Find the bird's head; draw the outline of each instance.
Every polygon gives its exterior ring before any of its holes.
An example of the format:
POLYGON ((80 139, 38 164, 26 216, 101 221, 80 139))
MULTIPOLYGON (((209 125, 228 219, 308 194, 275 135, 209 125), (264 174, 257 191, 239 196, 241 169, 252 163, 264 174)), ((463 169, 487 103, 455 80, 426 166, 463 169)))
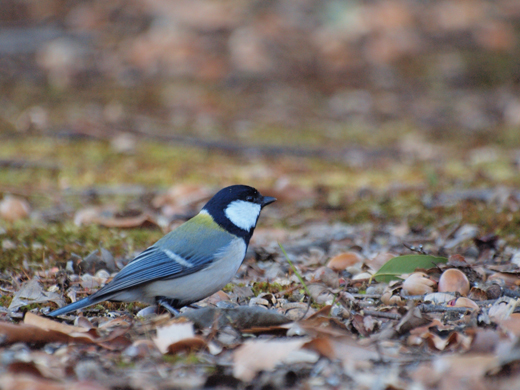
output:
POLYGON ((245 185, 234 185, 222 189, 210 199, 203 209, 210 214, 217 223, 227 230, 234 234, 241 236, 251 236, 257 223, 262 208, 276 200, 275 198, 261 195, 256 189, 245 185))

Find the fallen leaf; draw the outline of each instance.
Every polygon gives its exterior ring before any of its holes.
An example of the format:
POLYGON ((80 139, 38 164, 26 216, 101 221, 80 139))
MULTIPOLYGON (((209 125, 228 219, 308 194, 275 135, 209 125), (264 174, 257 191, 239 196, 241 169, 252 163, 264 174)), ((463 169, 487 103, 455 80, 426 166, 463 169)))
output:
POLYGON ((349 376, 357 372, 361 369, 366 369, 371 367, 373 361, 378 361, 380 358, 373 345, 367 346, 363 346, 350 337, 347 337, 335 340, 333 345, 334 347, 335 355, 338 356, 342 363, 344 369, 349 376))
POLYGON ((173 343, 168 346, 167 351, 170 354, 175 354, 179 352, 184 351, 192 352, 204 348, 207 344, 205 340, 201 337, 190 337, 192 338, 187 338, 173 343))
POLYGON ((55 321, 49 319, 32 313, 27 311, 24 318, 24 324, 35 326, 45 330, 51 330, 60 332, 69 335, 75 333, 79 333, 86 332, 90 330, 83 327, 73 326, 65 324, 55 321))
POLYGON ((12 222, 21 219, 25 218, 29 215, 30 211, 30 206, 28 202, 24 199, 19 197, 10 195, 6 195, 0 202, 0 218, 12 222))
POLYGON ((336 358, 336 353, 334 347, 334 342, 332 338, 328 337, 316 337, 307 343, 303 345, 304 348, 311 349, 319 353, 320 355, 332 360, 336 358))
POLYGON ((39 282, 38 278, 33 278, 22 285, 21 289, 16 293, 11 302, 8 309, 14 311, 23 306, 40 303, 53 302, 57 304, 60 307, 64 306, 65 302, 59 293, 45 291, 39 282))
POLYGON ((177 321, 164 326, 157 328, 157 336, 151 339, 157 347, 161 353, 165 354, 169 352, 169 348, 174 344, 182 341, 194 339, 195 337, 193 323, 189 322, 178 322, 177 321))
POLYGON ((435 281, 429 278, 429 276, 422 272, 414 272, 407 277, 403 282, 402 286, 403 292, 407 295, 423 295, 428 293, 432 293, 436 283, 435 281))
POLYGON ((51 380, 37 378, 27 375, 22 375, 4 374, 0 376, 0 381, 2 390, 69 390, 73 388, 75 390, 108 390, 109 388, 97 383, 89 381, 77 381, 61 383, 51 380))
POLYGON ((449 259, 442 257, 438 257, 427 255, 415 255, 407 255, 395 257, 391 259, 380 268, 373 276, 374 279, 379 282, 389 282, 392 280, 399 279, 398 276, 404 274, 408 274, 414 272, 417 268, 426 269, 434 268, 439 264, 446 263, 449 259))
POLYGON ((362 257, 358 253, 354 252, 346 252, 335 256, 327 262, 327 267, 332 269, 337 272, 343 271, 348 267, 352 266, 358 263, 363 261, 362 257))
POLYGON ((508 318, 501 320, 497 321, 501 328, 513 333, 515 336, 519 337, 520 335, 520 313, 512 313, 508 318))
POLYGON ((92 207, 77 211, 74 218, 74 223, 78 226, 93 224, 95 224, 110 228, 131 228, 149 226, 158 226, 158 225, 154 218, 147 213, 143 212, 137 215, 127 216, 119 216, 114 208, 108 208, 92 207))
POLYGON ((94 342, 93 337, 87 333, 79 333, 79 335, 75 337, 71 335, 54 330, 46 330, 32 325, 28 325, 23 323, 19 324, 13 324, 0 322, 0 335, 2 335, 1 342, 2 345, 8 345, 20 342, 37 345, 42 345, 53 342, 67 343, 73 341, 79 343, 93 344, 94 342))
POLYGON ((240 380, 248 382, 254 379, 257 373, 261 371, 269 371, 275 368, 276 365, 286 360, 290 360, 290 356, 300 350, 310 340, 306 338, 297 338, 299 339, 267 340, 255 340, 247 341, 241 346, 234 351, 233 358, 234 365, 233 368, 233 375, 240 380))

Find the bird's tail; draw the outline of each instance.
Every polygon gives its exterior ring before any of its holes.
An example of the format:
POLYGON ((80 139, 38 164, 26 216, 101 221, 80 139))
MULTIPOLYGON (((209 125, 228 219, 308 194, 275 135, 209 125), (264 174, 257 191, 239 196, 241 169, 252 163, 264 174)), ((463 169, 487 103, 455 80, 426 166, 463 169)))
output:
POLYGON ((103 300, 104 299, 92 299, 92 297, 87 297, 78 301, 63 307, 53 311, 47 314, 48 316, 55 317, 61 315, 90 306, 99 302, 103 300))

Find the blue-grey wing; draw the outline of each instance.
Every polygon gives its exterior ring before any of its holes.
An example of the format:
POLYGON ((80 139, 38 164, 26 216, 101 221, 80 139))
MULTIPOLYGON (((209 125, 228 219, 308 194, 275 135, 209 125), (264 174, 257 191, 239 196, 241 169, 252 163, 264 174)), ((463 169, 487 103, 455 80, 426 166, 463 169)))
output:
POLYGON ((213 261, 213 256, 184 256, 184 260, 192 265, 186 266, 174 261, 162 250, 156 247, 150 247, 139 255, 138 257, 121 270, 111 282, 97 292, 97 296, 111 293, 147 283, 159 279, 170 279, 185 276, 197 271, 203 268, 213 261))
MULTIPOLYGON (((141 253, 119 272, 111 282, 99 290, 96 295, 102 295, 109 294, 157 280, 164 279, 174 279, 194 273, 206 267, 215 259, 215 255, 228 245, 232 238, 230 234, 220 229, 214 229, 207 223, 201 223, 195 220, 200 217, 198 215, 177 229, 171 232, 153 245, 141 253)), ((205 218, 212 217, 202 216, 205 218)))

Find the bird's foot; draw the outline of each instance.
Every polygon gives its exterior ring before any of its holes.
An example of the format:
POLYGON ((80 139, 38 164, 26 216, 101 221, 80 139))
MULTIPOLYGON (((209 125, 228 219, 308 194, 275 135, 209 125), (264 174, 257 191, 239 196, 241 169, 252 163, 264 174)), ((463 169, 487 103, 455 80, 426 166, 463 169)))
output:
POLYGON ((178 305, 178 301, 177 300, 164 297, 157 297, 156 299, 156 303, 161 306, 163 307, 174 316, 177 316, 181 313, 176 309, 173 307, 178 305))

